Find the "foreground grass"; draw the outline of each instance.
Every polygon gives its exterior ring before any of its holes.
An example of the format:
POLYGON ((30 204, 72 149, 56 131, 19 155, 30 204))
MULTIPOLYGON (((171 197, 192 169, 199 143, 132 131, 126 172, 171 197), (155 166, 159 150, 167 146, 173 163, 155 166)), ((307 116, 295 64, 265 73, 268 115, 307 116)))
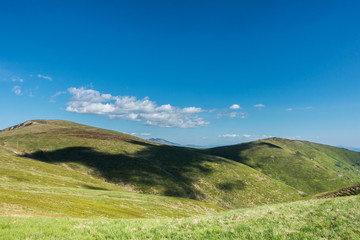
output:
POLYGON ((360 196, 302 201, 291 203, 265 206, 253 208, 236 210, 217 214, 181 219, 138 219, 126 220, 55 218, 46 218, 0 217, 0 236, 5 239, 360 239, 360 196))

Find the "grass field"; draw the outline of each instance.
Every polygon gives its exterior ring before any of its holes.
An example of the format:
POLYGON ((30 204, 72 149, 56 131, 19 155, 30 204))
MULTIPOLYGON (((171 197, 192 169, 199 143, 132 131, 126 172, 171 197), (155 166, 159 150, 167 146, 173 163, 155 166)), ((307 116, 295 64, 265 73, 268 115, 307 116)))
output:
POLYGON ((360 196, 302 201, 284 204, 270 205, 246 209, 234 210, 222 213, 179 219, 127 219, 116 220, 92 218, 92 219, 15 217, 0 217, 0 235, 4 239, 132 239, 360 239, 360 196))

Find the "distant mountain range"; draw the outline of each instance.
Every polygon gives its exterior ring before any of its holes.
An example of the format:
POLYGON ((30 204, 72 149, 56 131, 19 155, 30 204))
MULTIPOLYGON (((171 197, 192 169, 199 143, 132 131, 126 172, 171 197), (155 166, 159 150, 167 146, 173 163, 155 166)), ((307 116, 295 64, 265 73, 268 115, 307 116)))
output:
POLYGON ((197 148, 205 148, 218 147, 215 145, 206 145, 202 146, 198 145, 190 145, 192 144, 184 145, 172 142, 162 138, 151 138, 147 140, 150 141, 158 143, 165 144, 169 145, 182 147, 197 148))
POLYGON ((162 138, 151 138, 147 140, 149 140, 149 141, 157 143, 165 144, 175 146, 183 146, 180 144, 178 144, 167 140, 162 138))
POLYGON ((349 147, 345 146, 339 146, 337 147, 343 148, 354 151, 359 152, 360 152, 360 148, 349 147))

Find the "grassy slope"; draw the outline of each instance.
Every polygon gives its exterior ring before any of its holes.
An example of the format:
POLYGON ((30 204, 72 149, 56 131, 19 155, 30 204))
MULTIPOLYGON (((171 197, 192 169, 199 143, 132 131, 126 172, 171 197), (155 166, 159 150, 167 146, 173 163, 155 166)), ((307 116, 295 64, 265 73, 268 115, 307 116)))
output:
POLYGON ((228 158, 247 165, 273 178, 281 181, 307 194, 314 194, 337 189, 358 183, 360 182, 360 153, 351 151, 344 149, 303 141, 295 141, 277 138, 270 138, 262 140, 230 146, 221 147, 204 150, 205 153, 212 154, 228 158))
POLYGON ((15 154, 0 148, 0 215, 15 216, 53 216, 86 217, 129 218, 170 217, 179 217, 192 216, 198 214, 212 213, 221 210, 220 208, 209 204, 186 199, 139 194, 129 192, 117 186, 65 168, 61 166, 56 166, 26 158, 20 157, 15 154))
POLYGON ((312 197, 315 199, 324 198, 344 197, 343 196, 359 195, 360 193, 360 184, 359 184, 357 185, 356 185, 344 188, 334 191, 327 192, 318 194, 312 197))
POLYGON ((57 120, 37 120, 38 124, 0 133, 0 147, 25 154, 31 158, 63 166, 79 172, 85 173, 108 182, 112 182, 132 191, 162 195, 185 197, 212 203, 222 207, 231 208, 243 207, 294 200, 300 197, 296 190, 249 167, 231 160, 201 153, 197 150, 193 149, 156 144, 131 136, 112 131, 95 128, 70 122, 57 120))
POLYGON ((221 213, 182 219, 166 219, 122 220, 88 219, 50 218, 34 218, 0 217, 0 235, 5 239, 132 239, 360 239, 360 196, 302 201, 284 204, 263 206, 254 208, 235 210, 221 213))

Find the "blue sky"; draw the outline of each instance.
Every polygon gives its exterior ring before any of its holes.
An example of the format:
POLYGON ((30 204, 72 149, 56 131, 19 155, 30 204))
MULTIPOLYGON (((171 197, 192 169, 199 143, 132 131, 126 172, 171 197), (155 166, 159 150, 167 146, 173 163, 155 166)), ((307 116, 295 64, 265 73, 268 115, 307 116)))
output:
POLYGON ((360 3, 355 1, 9 1, 1 1, 0 14, 0 84, 1 108, 0 129, 31 119, 63 119, 133 134, 144 138, 159 137, 182 144, 213 145, 224 145, 273 136, 307 140, 329 144, 360 147, 360 3))

